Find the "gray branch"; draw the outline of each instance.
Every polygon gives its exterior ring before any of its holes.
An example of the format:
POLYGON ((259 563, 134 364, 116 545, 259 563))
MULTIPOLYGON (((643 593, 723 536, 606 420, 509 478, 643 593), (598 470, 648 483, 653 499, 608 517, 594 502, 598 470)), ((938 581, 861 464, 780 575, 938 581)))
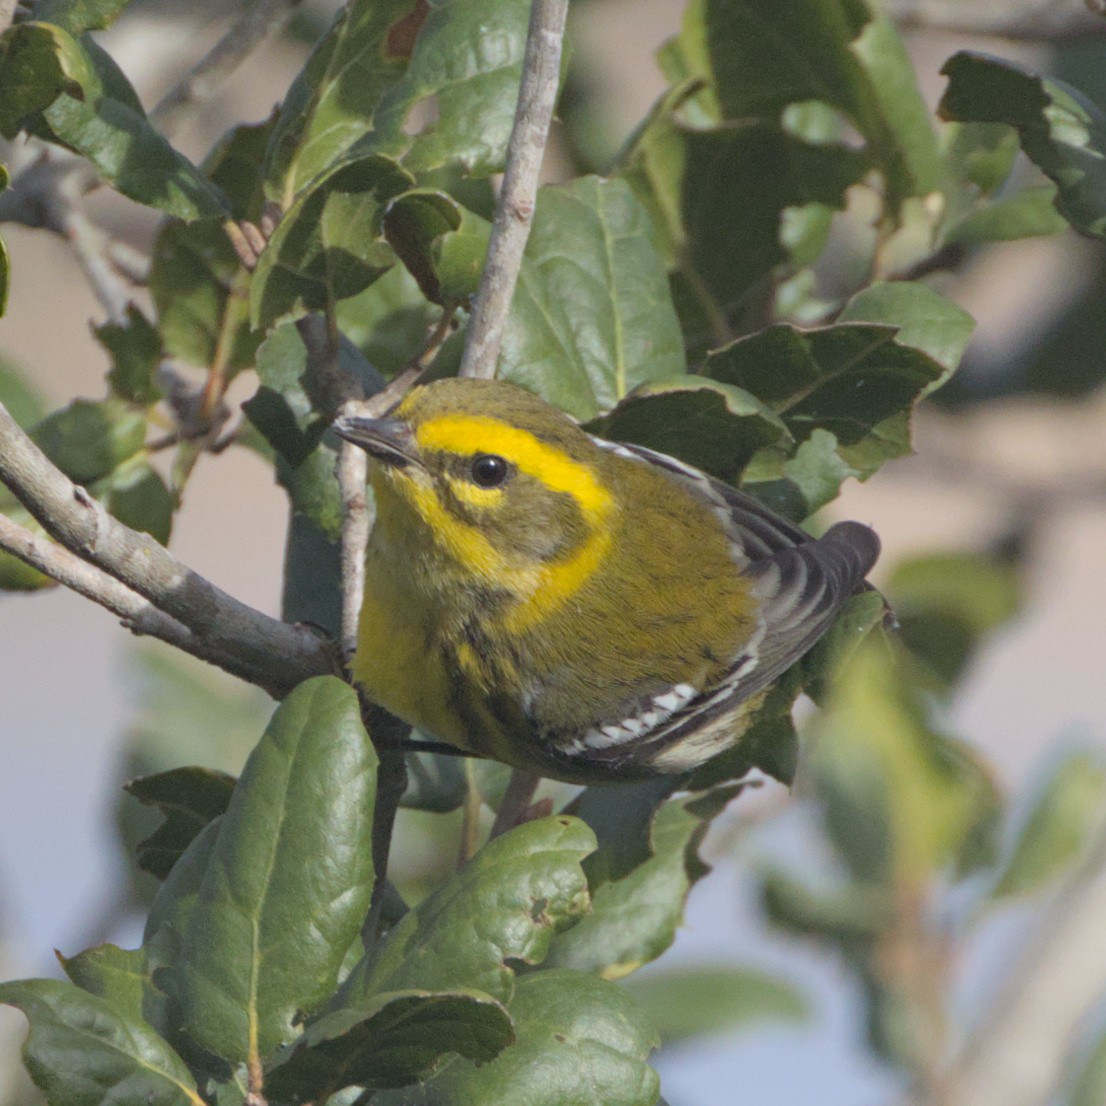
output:
POLYGON ((505 325, 532 222, 540 171, 557 93, 568 0, 533 0, 524 60, 519 100, 507 153, 506 167, 490 238, 487 259, 475 301, 460 369, 460 376, 494 378, 505 325))
POLYGON ((274 36, 284 27, 301 0, 253 0, 218 42, 193 67, 185 76, 150 112, 149 119, 167 136, 177 132, 183 124, 214 96, 239 66, 263 43, 274 36))
POLYGON ((0 515, 0 547, 57 582, 104 607, 119 617, 125 626, 138 634, 153 636, 198 656, 195 638, 186 627, 159 611, 139 595, 100 569, 39 534, 31 532, 4 515, 0 515))
POLYGON ((883 0, 886 11, 901 26, 1031 41, 1057 41, 1090 35, 1106 35, 1106 21, 1101 0, 1004 0, 883 0))
POLYGON ((194 645, 189 651, 281 698, 305 678, 341 670, 331 645, 304 627, 288 625, 245 605, 182 564, 150 536, 130 529, 111 516, 85 489, 73 483, 53 465, 0 405, 0 478, 58 544, 98 568, 188 630, 194 645))

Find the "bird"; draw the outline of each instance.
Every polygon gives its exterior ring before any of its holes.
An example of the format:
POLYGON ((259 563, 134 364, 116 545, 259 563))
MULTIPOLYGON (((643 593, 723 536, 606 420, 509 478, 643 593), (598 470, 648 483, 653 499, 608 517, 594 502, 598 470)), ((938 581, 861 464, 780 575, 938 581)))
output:
POLYGON ((586 785, 685 774, 738 744, 772 684, 824 635, 851 596, 863 588, 881 549, 877 534, 859 522, 838 522, 816 539, 754 498, 666 454, 593 436, 563 412, 521 387, 499 380, 448 378, 415 387, 384 417, 344 415, 333 424, 337 435, 367 451, 375 515, 365 559, 365 589, 350 675, 371 701, 432 738, 471 756, 490 757, 535 775, 586 785))

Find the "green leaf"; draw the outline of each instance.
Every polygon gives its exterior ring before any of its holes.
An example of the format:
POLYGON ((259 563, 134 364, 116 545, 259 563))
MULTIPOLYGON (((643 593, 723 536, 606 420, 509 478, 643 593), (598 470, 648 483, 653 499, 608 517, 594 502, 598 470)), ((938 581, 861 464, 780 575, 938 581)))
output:
POLYGON ((354 0, 341 9, 285 97, 270 144, 266 180, 266 194, 287 209, 303 187, 338 160, 372 129, 379 98, 405 71, 410 57, 410 34, 421 26, 422 14, 416 0, 354 0))
POLYGON ((945 244, 958 244, 971 247, 991 242, 1012 241, 1033 237, 1049 236, 1067 229, 1068 224, 1055 207, 1056 189, 1052 186, 1024 188, 1010 196, 984 204, 953 224, 944 234, 945 244))
MULTIPOLYGON (((890 205, 896 211, 906 197, 926 194, 936 186, 938 163, 936 140, 906 51, 890 22, 862 0, 797 0, 788 4, 766 5, 750 0, 709 0, 702 9, 709 55, 709 71, 723 119, 775 118, 790 104, 820 99, 843 113, 864 137, 873 161, 885 177, 890 205)), ((685 37, 697 30, 685 24, 685 37)))
POLYGON ((470 176, 485 176, 502 171, 516 107, 530 11, 529 0, 483 0, 479 3, 454 0, 430 6, 414 44, 409 64, 402 77, 384 92, 377 110, 374 142, 403 150, 402 162, 413 171, 421 173, 453 167, 470 176), (435 104, 436 116, 410 135, 421 105, 435 104))
POLYGON ((141 949, 125 950, 113 944, 103 944, 84 950, 70 958, 57 954, 62 967, 69 979, 84 991, 104 999, 122 1017, 143 1020, 143 1000, 145 987, 150 983, 145 968, 145 957, 141 949))
MULTIPOLYGON (((260 386, 257 393, 243 405, 246 414, 272 447, 293 469, 313 456, 336 414, 337 399, 325 378, 310 364, 302 337, 294 325, 286 324, 275 330, 258 348, 256 360, 260 386)), ((384 381, 351 343, 340 337, 338 353, 339 367, 361 384, 368 395, 383 387, 384 381)), ((332 476, 333 459, 331 455, 330 472, 332 476)))
POLYGON ((540 963, 546 957, 555 934, 576 923, 589 907, 587 883, 579 862, 596 847, 594 834, 580 820, 561 815, 529 822, 487 843, 466 866, 446 884, 412 909, 353 971, 343 986, 344 1003, 358 1003, 379 994, 410 989, 443 990, 474 987, 504 1002, 515 989, 511 962, 540 963))
POLYGON ((784 211, 809 205, 843 209, 846 191, 870 170, 866 154, 841 145, 809 142, 772 123, 742 121, 716 130, 699 131, 686 128, 663 103, 624 155, 619 169, 648 211, 660 239, 662 254, 672 272, 674 293, 682 321, 693 340, 717 345, 729 332, 728 317, 761 280, 792 257, 780 234, 784 211))
POLYGON ((142 1102, 148 1106, 205 1106, 186 1067, 165 1041, 139 1019, 120 1014, 112 1004, 67 982, 39 979, 0 984, 0 1002, 17 1007, 27 1016, 31 1030, 22 1051, 25 1066, 51 1106, 98 1106, 105 1102, 142 1102))
POLYGON ((124 196, 185 220, 227 214, 223 196, 190 161, 172 147, 146 119, 136 96, 112 62, 106 69, 90 40, 79 41, 59 27, 47 23, 27 22, 11 26, 0 41, 0 131, 9 139, 24 127, 87 158, 102 178, 124 196))
POLYGON ((40 421, 49 411, 44 399, 27 381, 23 372, 7 359, 0 358, 0 401, 17 424, 25 429, 40 421))
POLYGON ((379 221, 388 200, 409 188, 412 180, 393 160, 374 154, 351 158, 331 168, 300 193, 280 221, 259 258, 250 287, 250 317, 252 325, 266 332, 279 323, 315 311, 325 311, 338 301, 363 291, 395 263, 395 253, 380 237, 379 221))
POLYGON ((326 1099, 338 1089, 353 1085, 366 1088, 401 1087, 427 1078, 447 1053, 455 1053, 478 1064, 489 1062, 514 1040, 512 1020, 501 1003, 477 991, 432 992, 411 990, 375 996, 361 1005, 329 1012, 307 1024, 302 1036, 281 1055, 266 1080, 266 1093, 280 1100, 309 1101, 326 1099))
POLYGON ((444 1102, 456 1106, 523 1106, 581 1106, 601 1103, 605 1106, 656 1106, 660 1081, 645 1061, 657 1042, 656 1033, 630 998, 619 986, 590 975, 563 969, 549 969, 521 977, 509 1009, 516 1026, 516 1041, 490 1062, 479 1066, 468 1060, 455 1060, 421 1086, 374 1095, 374 1106, 430 1106, 444 1102))
POLYGON ((490 224, 465 208, 445 192, 426 189, 407 192, 393 200, 386 209, 382 225, 384 236, 416 280, 424 296, 432 302, 447 307, 462 306, 467 308, 478 287, 487 251, 490 224))
POLYGON ((88 485, 107 477, 143 448, 146 426, 145 415, 137 412, 118 400, 95 401, 75 400, 66 407, 54 412, 35 425, 30 434, 36 444, 73 482, 88 485))
POLYGON ((574 968, 617 980, 660 956, 674 941, 691 887, 710 870, 697 851, 712 821, 741 789, 741 785, 732 785, 707 794, 667 802, 655 812, 650 835, 650 855, 625 875, 598 884, 592 879, 592 910, 576 926, 556 938, 547 962, 550 966, 574 968))
POLYGON ((566 186, 549 186, 541 189, 522 270, 506 326, 498 376, 528 388, 578 418, 591 418, 612 406, 639 384, 685 372, 682 336, 669 293, 663 263, 656 249, 649 217, 624 181, 584 177, 566 186))
POLYGON ((809 764, 811 784, 821 803, 826 832, 856 879, 862 883, 912 887, 947 869, 964 869, 978 862, 996 828, 1001 803, 994 782, 983 765, 967 747, 935 732, 928 721, 922 688, 915 683, 907 658, 894 654, 885 643, 869 640, 840 676, 817 723, 809 764))
POLYGON ((869 634, 883 623, 887 615, 887 604, 881 593, 875 590, 866 590, 852 596, 842 609, 831 627, 800 662, 804 691, 819 703, 828 695, 848 664, 868 639, 869 634))
POLYGON ((164 821, 152 835, 140 842, 137 848, 138 866, 164 881, 173 866, 203 828, 226 811, 236 781, 233 777, 221 772, 195 767, 184 767, 133 780, 124 785, 126 792, 145 805, 155 807, 164 817, 164 821))
POLYGON ((370 364, 374 365, 385 377, 392 377, 423 351, 428 335, 440 312, 425 299, 409 271, 403 265, 396 265, 363 292, 338 304, 335 312, 340 332, 360 349, 370 364))
MULTIPOLYGON (((241 369, 252 367, 260 336, 249 327, 249 279, 224 227, 224 217, 186 222, 166 221, 158 236, 151 261, 149 288, 157 309, 158 327, 168 354, 204 368, 219 367, 228 379, 241 369)), ((227 195, 234 218, 257 220, 262 202, 260 172, 273 120, 261 124, 236 126, 218 143, 204 161, 204 170, 227 195)))
POLYGON ((162 397, 156 381, 156 371, 162 356, 162 341, 159 333, 137 306, 128 303, 126 324, 108 322, 94 329, 95 336, 112 357, 113 366, 108 375, 112 393, 120 398, 142 405, 152 405, 162 397))
POLYGON ((746 391, 699 376, 687 375, 640 385, 605 416, 587 425, 588 431, 613 441, 629 442, 672 455, 727 482, 735 482, 754 454, 761 448, 782 442, 791 444, 791 434, 781 419, 768 407, 746 391))
POLYGON ((73 36, 78 36, 87 31, 107 29, 132 1, 130 0, 37 0, 34 7, 34 15, 37 22, 56 24, 73 36))
POLYGON ((159 473, 143 457, 137 457, 123 463, 108 476, 90 485, 89 490, 112 515, 131 528, 148 533, 163 545, 168 543, 175 503, 173 497, 159 473))
POLYGON ((1022 602, 1022 584, 1016 568, 993 558, 967 553, 944 553, 914 558, 896 565, 885 588, 898 618, 903 642, 929 665, 935 675, 949 688, 959 679, 984 637, 1016 614, 1022 602))
POLYGON ((995 884, 992 895, 999 900, 1032 893, 1043 887, 1067 870, 1077 858, 1093 833, 1101 825, 1106 805, 1106 767, 1101 758, 1089 752, 1075 752, 1064 757, 1054 765, 1039 787, 1021 821, 1010 853, 995 884))
POLYGON ((344 954, 356 936, 367 911, 373 879, 370 840, 375 784, 376 755, 361 723, 357 696, 349 686, 332 676, 305 681, 281 704, 246 766, 222 821, 213 854, 188 921, 176 974, 184 1026, 197 1043, 230 1061, 257 1063, 295 1035, 294 1020, 300 1011, 315 1010, 333 991, 344 954))
POLYGON ((711 352, 702 370, 715 379, 746 389, 780 416, 799 445, 795 450, 770 449, 752 462, 746 484, 766 484, 776 497, 790 498, 800 518, 832 497, 844 477, 866 478, 885 461, 910 452, 908 411, 916 400, 941 384, 953 371, 972 331, 972 320, 965 312, 927 288, 918 284, 873 284, 848 302, 836 325, 803 331, 779 324, 711 352), (792 490, 771 487, 772 483, 788 482, 792 490))
POLYGON ((950 80, 938 110, 943 118, 960 121, 1002 123, 1016 127, 1023 150, 1057 185, 1056 207, 1081 234, 1106 238, 1106 117, 1085 95, 1060 81, 1033 75, 1010 62, 961 50, 941 70, 950 80))
POLYGON ((636 976, 625 985, 628 992, 657 1030, 664 1045, 669 1046, 705 1034, 731 1031, 740 1026, 771 1020, 800 1021, 810 1017, 809 1005, 801 993, 791 984, 777 976, 752 969, 716 964, 664 970, 636 976))

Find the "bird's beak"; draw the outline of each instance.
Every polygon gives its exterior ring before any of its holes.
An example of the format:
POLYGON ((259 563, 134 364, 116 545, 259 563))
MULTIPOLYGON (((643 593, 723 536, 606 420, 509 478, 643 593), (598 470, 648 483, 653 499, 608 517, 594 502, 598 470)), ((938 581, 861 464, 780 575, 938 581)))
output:
POLYGON ((412 429, 405 420, 390 418, 371 418, 363 416, 341 416, 333 423, 333 429, 339 436, 363 449, 373 458, 385 465, 396 467, 403 467, 419 463, 417 447, 412 429))

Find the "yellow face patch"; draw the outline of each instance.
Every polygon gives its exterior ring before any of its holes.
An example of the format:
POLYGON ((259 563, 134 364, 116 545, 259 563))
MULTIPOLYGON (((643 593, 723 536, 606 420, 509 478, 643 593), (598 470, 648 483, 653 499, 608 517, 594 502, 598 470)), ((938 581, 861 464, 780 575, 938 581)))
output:
MULTIPOLYGON (((415 429, 418 449, 465 456, 480 453, 498 454, 551 491, 573 498, 590 532, 587 538, 564 560, 540 563, 523 560, 497 548, 479 528, 452 515, 431 486, 395 473, 394 486, 413 506, 452 561, 482 581, 510 592, 517 599, 504 616, 504 628, 515 634, 542 620, 574 595, 594 573, 610 550, 612 537, 608 522, 615 502, 591 468, 524 430, 485 416, 447 415, 426 422, 415 429)), ((505 488, 483 488, 462 478, 448 477, 450 488, 460 501, 479 507, 494 506, 507 494, 505 488)))
POLYGON ((416 428, 416 441, 421 450, 435 450, 462 455, 485 453, 500 455, 523 472, 537 479, 552 491, 571 495, 587 521, 594 523, 611 509, 612 500, 590 467, 575 460, 556 447, 541 441, 527 431, 486 416, 445 415, 422 424, 416 428))

